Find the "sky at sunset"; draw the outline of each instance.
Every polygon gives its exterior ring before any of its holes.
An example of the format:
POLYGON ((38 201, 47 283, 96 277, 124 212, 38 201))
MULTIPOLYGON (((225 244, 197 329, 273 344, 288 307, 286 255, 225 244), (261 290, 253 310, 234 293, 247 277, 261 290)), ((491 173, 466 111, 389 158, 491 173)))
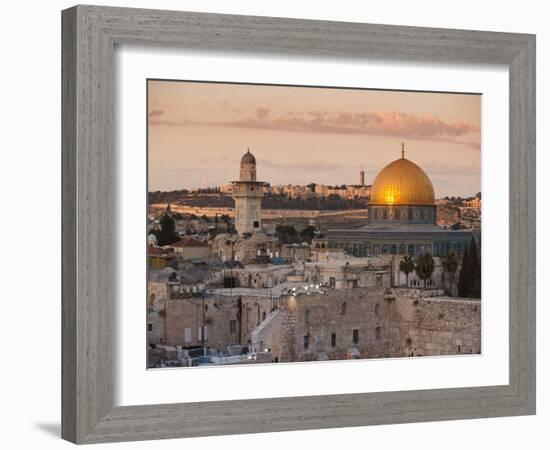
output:
POLYGON ((148 85, 148 135, 149 191, 169 190, 223 185, 238 178, 240 157, 248 148, 256 156, 258 179, 273 184, 358 184, 361 165, 366 173, 365 180, 368 185, 385 165, 401 156, 401 142, 405 142, 405 156, 422 167, 431 179, 438 198, 447 195, 470 196, 481 190, 481 95, 274 86, 149 80, 148 85))

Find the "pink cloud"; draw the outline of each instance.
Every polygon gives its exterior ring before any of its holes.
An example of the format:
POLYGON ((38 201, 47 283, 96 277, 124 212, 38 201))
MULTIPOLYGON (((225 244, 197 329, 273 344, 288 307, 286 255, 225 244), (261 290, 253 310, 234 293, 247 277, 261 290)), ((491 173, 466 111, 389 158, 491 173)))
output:
POLYGON ((457 137, 470 133, 476 133, 480 131, 478 127, 465 122, 446 122, 433 115, 426 115, 422 116, 393 111, 354 113, 341 112, 337 113, 328 113, 316 111, 306 113, 290 114, 281 115, 268 119, 263 115, 260 120, 256 117, 249 117, 239 120, 223 122, 217 125, 248 128, 271 129, 284 131, 347 134, 365 134, 397 136, 415 138, 457 137))
POLYGON ((270 114, 270 110, 266 108, 257 108, 254 112, 241 119, 211 122, 192 121, 184 118, 177 120, 161 119, 150 114, 150 125, 181 126, 218 126, 232 128, 243 128, 273 130, 292 132, 339 134, 356 134, 394 136, 399 138, 437 140, 456 143, 479 149, 480 145, 479 140, 471 137, 469 141, 463 141, 456 139, 471 133, 479 135, 480 127, 463 121, 447 122, 431 114, 419 115, 395 111, 364 112, 358 113, 341 112, 331 113, 320 111, 314 111, 293 113, 289 112, 276 115, 270 114))

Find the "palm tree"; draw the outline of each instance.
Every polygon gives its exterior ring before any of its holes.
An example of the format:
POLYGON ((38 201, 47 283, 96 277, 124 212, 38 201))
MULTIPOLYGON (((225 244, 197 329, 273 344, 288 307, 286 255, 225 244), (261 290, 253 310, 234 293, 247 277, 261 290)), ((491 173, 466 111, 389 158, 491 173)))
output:
POLYGON ((406 282, 408 288, 408 279, 409 273, 413 272, 415 268, 414 262, 411 256, 407 255, 400 261, 399 268, 399 270, 404 273, 405 273, 406 277, 406 282))
POLYGON ((450 291, 452 297, 453 295, 453 290, 454 280, 458 264, 457 256, 454 251, 450 251, 447 256, 442 258, 442 264, 444 271, 449 275, 449 279, 450 291))
POLYGON ((427 280, 431 277, 435 268, 435 264, 431 254, 427 253, 423 253, 418 257, 416 262, 415 269, 417 276, 425 282, 427 280))

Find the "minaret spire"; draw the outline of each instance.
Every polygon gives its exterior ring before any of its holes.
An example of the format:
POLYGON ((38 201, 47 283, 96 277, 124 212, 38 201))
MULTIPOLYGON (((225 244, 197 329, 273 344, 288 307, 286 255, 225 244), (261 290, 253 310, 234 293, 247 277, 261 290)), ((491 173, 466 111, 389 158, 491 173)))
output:
POLYGON ((402 157, 402 159, 404 159, 405 149, 405 144, 403 141, 401 144, 402 149, 401 153, 402 157))

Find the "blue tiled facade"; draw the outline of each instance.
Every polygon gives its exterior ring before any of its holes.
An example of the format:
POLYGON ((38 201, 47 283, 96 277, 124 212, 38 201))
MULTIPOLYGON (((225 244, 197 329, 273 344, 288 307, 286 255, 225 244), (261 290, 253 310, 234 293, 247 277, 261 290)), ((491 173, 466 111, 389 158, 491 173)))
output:
POLYGON ((461 255, 472 238, 472 230, 449 230, 436 225, 436 205, 401 205, 397 206, 387 205, 369 205, 369 224, 359 229, 328 230, 327 236, 329 248, 341 249, 352 255, 359 257, 374 256, 386 254, 418 256, 423 253, 429 253, 435 256, 446 256, 450 251, 461 255))
POLYGON ((348 253, 358 257, 375 256, 385 254, 405 255, 416 256, 423 253, 429 253, 435 256, 445 256, 451 251, 461 255, 472 238, 472 232, 468 230, 419 230, 393 229, 377 230, 365 227, 357 230, 330 230, 327 234, 329 248, 342 249, 348 253))
POLYGON ((436 224, 436 205, 430 205, 369 205, 369 224, 375 224, 392 225, 399 224, 436 224))

